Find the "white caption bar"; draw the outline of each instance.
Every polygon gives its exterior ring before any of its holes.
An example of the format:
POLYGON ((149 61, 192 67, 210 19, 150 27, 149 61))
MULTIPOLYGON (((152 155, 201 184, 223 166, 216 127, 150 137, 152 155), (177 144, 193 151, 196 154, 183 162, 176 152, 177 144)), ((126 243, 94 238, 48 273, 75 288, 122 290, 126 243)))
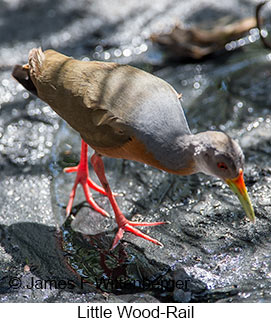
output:
POLYGON ((13 304, 7 303, 5 304, 0 304, 1 321, 13 321, 17 320, 21 323, 44 322, 48 323, 60 321, 66 323, 73 322, 109 322, 109 319, 115 319, 125 322, 139 322, 139 319, 152 322, 176 321, 181 322, 186 321, 216 323, 221 321, 221 319, 234 322, 238 321, 247 323, 252 322, 266 321, 266 317, 270 317, 271 304, 264 303, 252 304, 219 304, 188 304, 174 303, 170 304, 160 303, 117 303, 98 303, 100 304, 90 303, 83 304, 69 303, 61 304, 57 303, 43 304, 13 304))

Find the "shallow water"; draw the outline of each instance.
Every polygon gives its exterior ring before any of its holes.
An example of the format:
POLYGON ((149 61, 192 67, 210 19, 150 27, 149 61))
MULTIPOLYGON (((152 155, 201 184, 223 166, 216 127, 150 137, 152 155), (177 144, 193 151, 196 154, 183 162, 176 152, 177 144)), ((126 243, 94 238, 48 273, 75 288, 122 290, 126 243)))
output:
MULTIPOLYGON (((109 9, 103 1, 83 1, 76 5, 69 1, 60 2, 40 1, 34 7, 23 1, 0 1, 2 8, 0 30, 1 39, 0 94, 0 169, 1 173, 0 196, 0 260, 2 268, 0 290, 1 301, 105 301, 104 291, 110 301, 127 301, 270 302, 270 264, 271 168, 270 164, 271 142, 271 129, 270 54, 255 37, 251 43, 199 63, 179 63, 167 61, 163 52, 147 40, 151 32, 169 29, 181 8, 186 24, 193 24, 202 11, 213 18, 228 15, 235 17, 236 5, 235 1, 219 6, 210 1, 208 7, 205 2, 185 1, 181 4, 161 0, 152 5, 143 1, 131 1, 125 6, 116 5, 109 9), (77 193, 73 209, 74 219, 70 218, 65 222, 65 209, 75 174, 63 174, 63 168, 77 164, 80 150, 80 138, 44 103, 30 95, 10 77, 11 65, 24 62, 29 49, 40 44, 45 48, 52 47, 77 58, 109 60, 136 65, 165 79, 183 94, 183 106, 192 131, 222 130, 239 140, 246 157, 245 181, 255 208, 257 220, 254 225, 247 221, 237 199, 222 181, 199 174, 188 177, 177 177, 135 162, 105 159, 105 165, 110 185, 114 191, 122 194, 117 199, 125 215, 134 220, 154 221, 167 220, 170 224, 143 230, 163 243, 162 249, 126 233, 122 242, 113 252, 108 252, 117 229, 108 199, 93 193, 95 200, 112 215, 112 220, 95 213, 87 204, 80 188, 77 193), (24 281, 30 278, 39 279, 73 280, 77 287, 71 291, 67 289, 42 289, 39 293, 23 289, 14 290, 8 286, 8 277, 19 275, 24 281), (83 297, 80 293, 82 278, 88 291, 83 297), (30 264, 30 273, 23 272, 24 264, 30 264), (18 22, 20 29, 15 27, 6 16, 18 22), (28 7, 28 16, 21 16, 28 7), (45 10, 46 14, 39 16, 45 10)), ((253 12, 253 0, 239 10, 242 17, 253 12)), ((91 177, 98 181, 91 169, 91 177)))

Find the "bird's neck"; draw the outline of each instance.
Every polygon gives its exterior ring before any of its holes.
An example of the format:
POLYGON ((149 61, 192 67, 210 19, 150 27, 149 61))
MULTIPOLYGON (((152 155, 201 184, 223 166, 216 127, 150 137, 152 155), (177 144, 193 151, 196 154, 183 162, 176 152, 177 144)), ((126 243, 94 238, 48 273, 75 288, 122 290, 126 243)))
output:
POLYGON ((175 156, 176 164, 169 172, 181 175, 189 175, 200 172, 206 172, 204 160, 204 156, 209 146, 208 143, 208 132, 203 132, 201 133, 184 135, 176 138, 175 146, 173 150, 175 152, 175 156))
POLYGON ((150 163, 153 166, 163 170, 170 173, 181 175, 189 175, 197 172, 195 168, 196 166, 194 158, 194 145, 192 144, 192 140, 195 137, 191 134, 186 135, 181 135, 174 138, 166 138, 169 140, 158 141, 160 142, 154 142, 150 148, 150 151, 153 156, 155 161, 158 161, 158 164, 150 163))

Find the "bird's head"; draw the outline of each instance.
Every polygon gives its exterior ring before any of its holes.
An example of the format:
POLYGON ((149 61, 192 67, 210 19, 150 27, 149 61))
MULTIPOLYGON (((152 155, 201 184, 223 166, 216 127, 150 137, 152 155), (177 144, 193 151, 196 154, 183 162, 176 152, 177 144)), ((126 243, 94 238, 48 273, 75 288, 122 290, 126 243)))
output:
POLYGON ((253 222, 255 221, 255 216, 252 204, 248 195, 243 176, 244 162, 244 156, 239 144, 224 133, 212 131, 196 134, 198 144, 195 147, 195 152, 194 154, 197 165, 199 171, 218 177, 228 184, 231 189, 238 197, 249 219, 253 222))

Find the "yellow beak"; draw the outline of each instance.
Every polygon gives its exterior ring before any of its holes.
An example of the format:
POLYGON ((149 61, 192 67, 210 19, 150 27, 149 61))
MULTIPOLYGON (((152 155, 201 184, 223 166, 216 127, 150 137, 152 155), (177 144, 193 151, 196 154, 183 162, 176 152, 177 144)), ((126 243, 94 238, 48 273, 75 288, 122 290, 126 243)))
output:
POLYGON ((240 169, 239 174, 236 178, 231 179, 227 179, 225 180, 231 189, 238 197, 240 201, 240 202, 243 207, 248 218, 253 222, 255 222, 255 215, 253 207, 248 194, 247 191, 244 181, 243 175, 243 171, 244 170, 240 169))

